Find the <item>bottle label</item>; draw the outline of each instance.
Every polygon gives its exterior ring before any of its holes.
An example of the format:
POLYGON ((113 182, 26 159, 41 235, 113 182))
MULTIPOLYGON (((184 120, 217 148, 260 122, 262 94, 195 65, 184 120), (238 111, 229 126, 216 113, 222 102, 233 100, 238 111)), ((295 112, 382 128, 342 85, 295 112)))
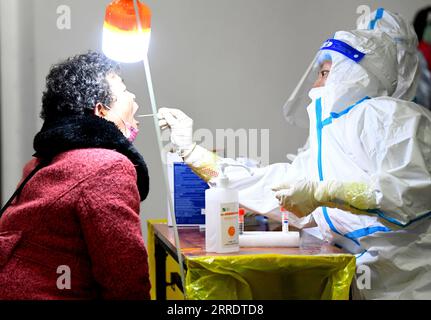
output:
POLYGON ((222 203, 221 206, 220 219, 221 217, 221 231, 222 235, 221 240, 222 241, 221 246, 239 246, 238 216, 238 203, 222 203))

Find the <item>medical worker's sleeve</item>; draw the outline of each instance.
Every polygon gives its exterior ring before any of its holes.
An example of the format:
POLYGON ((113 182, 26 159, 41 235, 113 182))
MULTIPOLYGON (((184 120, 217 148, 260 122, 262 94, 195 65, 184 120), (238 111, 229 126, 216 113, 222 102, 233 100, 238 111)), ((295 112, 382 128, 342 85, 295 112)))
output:
MULTIPOLYGON (((239 191, 240 206, 260 214, 264 214, 273 219, 279 219, 278 207, 279 208, 278 202, 271 187, 287 180, 296 180, 303 172, 301 168, 303 165, 308 154, 297 158, 292 164, 282 163, 274 164, 260 168, 249 168, 253 174, 251 175, 246 169, 239 167, 227 167, 225 173, 229 179, 229 187, 239 191)), ((240 164, 232 159, 222 158, 200 146, 196 146, 194 149, 184 160, 198 176, 208 182, 210 179, 219 176, 218 167, 219 163, 240 164)))

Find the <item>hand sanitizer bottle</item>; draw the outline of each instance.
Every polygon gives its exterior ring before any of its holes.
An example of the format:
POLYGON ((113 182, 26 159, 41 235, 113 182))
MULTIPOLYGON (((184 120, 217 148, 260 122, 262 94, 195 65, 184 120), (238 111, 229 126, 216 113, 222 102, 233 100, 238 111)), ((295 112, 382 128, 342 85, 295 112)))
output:
POLYGON ((239 210, 238 191, 229 188, 229 179, 225 174, 225 168, 230 164, 221 164, 219 177, 215 179, 216 186, 205 191, 205 205, 206 227, 205 243, 207 252, 225 253, 239 252, 239 210))

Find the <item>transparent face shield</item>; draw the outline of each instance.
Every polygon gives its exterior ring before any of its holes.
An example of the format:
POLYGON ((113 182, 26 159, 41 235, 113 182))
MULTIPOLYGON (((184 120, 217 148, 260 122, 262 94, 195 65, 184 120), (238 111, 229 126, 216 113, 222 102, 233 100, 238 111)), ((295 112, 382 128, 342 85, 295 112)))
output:
POLYGON ((322 52, 320 52, 315 57, 300 80, 298 84, 283 107, 283 113, 288 124, 303 128, 309 128, 309 120, 306 108, 312 101, 308 94, 313 87, 317 80, 324 60, 322 52))
POLYGON ((365 54, 359 51, 342 41, 335 39, 328 39, 323 45, 309 66, 289 98, 283 107, 283 113, 288 124, 303 128, 309 128, 309 119, 307 111, 307 106, 313 101, 309 96, 309 92, 315 87, 324 86, 320 78, 318 77, 322 77, 321 72, 327 70, 328 62, 333 68, 334 58, 334 51, 339 58, 340 54, 344 57, 355 63, 359 63, 364 58, 365 54))

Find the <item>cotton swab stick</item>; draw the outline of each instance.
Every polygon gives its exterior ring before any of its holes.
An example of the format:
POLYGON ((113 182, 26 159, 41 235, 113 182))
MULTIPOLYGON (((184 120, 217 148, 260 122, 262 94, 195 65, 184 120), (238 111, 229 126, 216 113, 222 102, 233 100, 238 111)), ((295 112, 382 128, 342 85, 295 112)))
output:
POLYGON ((147 114, 145 115, 141 115, 135 116, 139 118, 148 117, 152 117, 158 115, 156 114, 147 114))

